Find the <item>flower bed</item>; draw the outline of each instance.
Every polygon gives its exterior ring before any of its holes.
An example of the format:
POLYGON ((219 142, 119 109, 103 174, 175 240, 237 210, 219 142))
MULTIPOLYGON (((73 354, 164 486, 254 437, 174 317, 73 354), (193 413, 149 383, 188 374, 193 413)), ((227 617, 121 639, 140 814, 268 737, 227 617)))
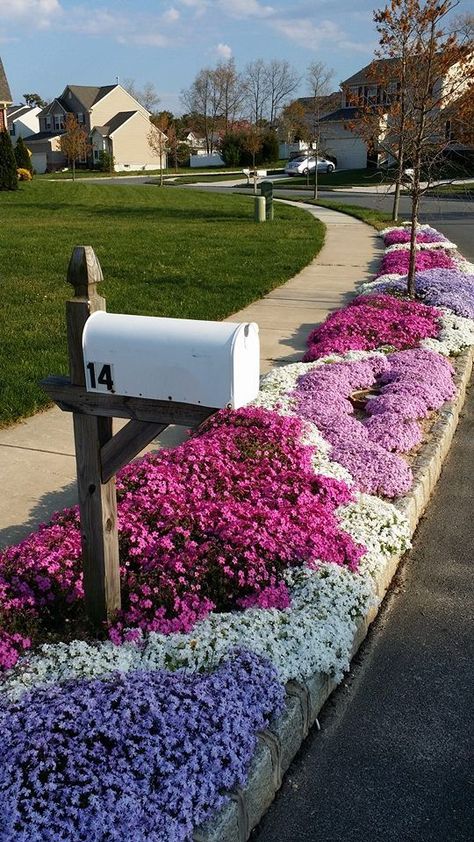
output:
POLYGON ((284 692, 273 668, 253 653, 240 652, 208 676, 182 671, 149 670, 115 674, 107 680, 71 681, 33 690, 17 701, 0 704, 0 723, 4 761, 0 776, 0 838, 9 842, 63 840, 131 840, 141 842, 189 839, 193 829, 224 803, 223 791, 245 783, 249 764, 256 748, 256 735, 282 707, 284 692))
MULTIPOLYGON (((404 226, 387 228, 380 232, 384 242, 385 246, 389 247, 398 244, 406 245, 410 243, 411 239, 411 231, 404 226)), ((447 238, 435 229, 430 226, 418 226, 416 237, 416 243, 440 243, 447 242, 447 238)))
MULTIPOLYGON (((451 269, 456 267, 456 263, 453 257, 439 248, 434 250, 423 250, 417 251, 415 261, 416 271, 422 271, 430 269, 439 268, 451 269)), ((393 274, 405 274, 408 272, 410 252, 407 248, 386 253, 383 257, 378 275, 393 274)))
MULTIPOLYGON (((448 308, 458 315, 470 319, 474 319, 474 276, 461 272, 456 269, 432 269, 417 273, 416 281, 417 293, 417 298, 424 303, 433 307, 448 308)), ((407 288, 407 275, 395 276, 386 279, 382 277, 373 282, 360 286, 360 292, 371 294, 377 293, 404 294, 407 288)))
POLYGON ((0 654, 5 671, 0 686, 0 718, 6 746, 1 778, 0 836, 15 842, 23 838, 77 840, 123 839, 190 840, 194 829, 226 802, 228 789, 244 786, 258 731, 268 726, 281 707, 284 682, 309 680, 318 671, 339 679, 348 665, 356 631, 375 605, 393 558, 408 549, 411 527, 403 511, 383 497, 401 497, 411 486, 410 454, 423 440, 424 423, 454 395, 452 364, 445 358, 474 341, 474 322, 429 304, 402 300, 384 293, 362 296, 311 334, 315 360, 275 369, 265 380, 254 407, 218 414, 183 446, 136 461, 121 472, 118 483, 123 613, 108 631, 110 639, 90 640, 84 623, 77 510, 66 511, 0 558, 0 654))
POLYGON ((376 294, 357 298, 344 308, 329 315, 323 324, 314 329, 308 337, 308 350, 303 358, 306 362, 335 353, 343 353, 349 350, 371 350, 383 345, 399 349, 417 346, 422 339, 437 336, 439 331, 439 315, 437 310, 414 301, 404 301, 385 294, 376 294))

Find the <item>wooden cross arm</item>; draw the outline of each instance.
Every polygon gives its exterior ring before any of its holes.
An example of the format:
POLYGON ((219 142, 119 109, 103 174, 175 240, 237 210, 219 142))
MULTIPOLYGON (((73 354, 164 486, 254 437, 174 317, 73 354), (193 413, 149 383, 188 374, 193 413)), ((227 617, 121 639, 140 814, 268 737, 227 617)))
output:
POLYGON ((193 428, 198 427, 204 420, 217 411, 216 407, 209 407, 169 401, 163 401, 146 398, 141 398, 112 394, 87 392, 84 386, 73 385, 68 377, 51 376, 40 382, 42 387, 53 401, 64 411, 87 415, 124 418, 164 425, 171 424, 193 428))

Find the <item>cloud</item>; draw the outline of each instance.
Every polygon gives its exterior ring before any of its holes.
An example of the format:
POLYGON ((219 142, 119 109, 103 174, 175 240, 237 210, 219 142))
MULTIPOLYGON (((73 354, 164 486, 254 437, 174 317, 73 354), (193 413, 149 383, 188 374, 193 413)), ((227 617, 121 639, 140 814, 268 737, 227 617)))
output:
POLYGON ((219 43, 215 49, 217 55, 225 60, 229 60, 232 56, 232 48, 227 44, 223 43, 219 43))
POLYGON ((180 12, 173 7, 172 7, 163 13, 163 20, 167 23, 174 23, 179 20, 180 16, 180 12))
POLYGON ((359 41, 352 41, 337 23, 327 19, 320 21, 316 24, 309 19, 290 20, 277 18, 271 21, 272 27, 281 34, 290 40, 309 50, 315 50, 325 46, 335 50, 343 50, 347 52, 370 53, 373 49, 373 44, 359 41))
POLYGON ((57 28, 63 31, 67 31, 93 37, 99 37, 112 39, 121 44, 132 44, 163 48, 179 43, 179 38, 170 37, 163 33, 163 16, 159 18, 146 16, 137 14, 128 16, 114 11, 96 9, 92 10, 84 6, 74 6, 69 10, 68 15, 59 22, 57 28))
POLYGON ((226 0, 217 0, 217 6, 229 16, 240 19, 253 18, 268 18, 276 13, 273 7, 260 3, 259 0, 231 0, 231 3, 226 0))
POLYGON ((42 29, 49 28, 58 17, 62 15, 64 10, 58 0, 2 0, 0 7, 0 21, 5 20, 16 20, 21 21, 25 20, 31 28, 42 29))
POLYGON ((179 0, 180 3, 187 8, 194 10, 195 17, 199 17, 203 15, 209 6, 210 5, 209 0, 179 0))

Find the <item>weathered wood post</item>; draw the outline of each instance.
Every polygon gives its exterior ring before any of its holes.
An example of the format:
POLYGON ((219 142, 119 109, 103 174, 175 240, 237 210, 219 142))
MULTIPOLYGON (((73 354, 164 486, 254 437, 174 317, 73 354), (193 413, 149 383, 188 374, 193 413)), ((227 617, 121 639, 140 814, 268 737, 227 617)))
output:
MULTIPOLYGON (((106 482, 102 482, 101 449, 112 437, 112 417, 88 415, 73 412, 78 491, 80 511, 85 602, 89 619, 97 626, 111 618, 120 607, 120 583, 116 493, 114 476, 106 482)), ((91 246, 78 246, 73 251, 68 269, 67 280, 73 285, 75 296, 66 302, 67 335, 71 383, 76 386, 85 386, 85 376, 82 347, 82 333, 89 315, 97 311, 106 309, 106 300, 97 293, 97 284, 103 280, 101 266, 91 246)))

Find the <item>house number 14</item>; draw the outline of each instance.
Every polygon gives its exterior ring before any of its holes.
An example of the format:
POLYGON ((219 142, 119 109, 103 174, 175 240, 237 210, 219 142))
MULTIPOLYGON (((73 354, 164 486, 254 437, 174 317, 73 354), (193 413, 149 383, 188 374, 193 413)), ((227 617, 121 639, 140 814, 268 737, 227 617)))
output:
POLYGON ((90 388, 100 390, 102 386, 108 391, 114 391, 113 386, 114 386, 112 374, 112 368, 111 364, 95 363, 91 362, 86 365, 89 374, 90 384, 90 388))

